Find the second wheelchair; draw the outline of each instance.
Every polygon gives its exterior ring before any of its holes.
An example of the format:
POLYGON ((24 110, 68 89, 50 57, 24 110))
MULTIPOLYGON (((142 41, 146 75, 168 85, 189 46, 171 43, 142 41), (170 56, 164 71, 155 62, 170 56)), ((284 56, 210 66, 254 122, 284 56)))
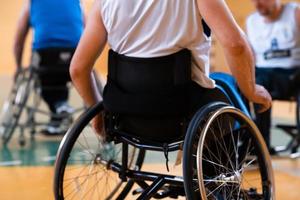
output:
MULTIPOLYGON (((52 70, 40 68, 33 67, 23 68, 16 73, 15 77, 14 82, 9 94, 9 96, 4 103, 2 107, 0 123, 0 134, 4 145, 8 144, 8 143, 15 132, 18 128, 20 130, 19 143, 24 146, 25 140, 24 131, 29 130, 32 138, 37 131, 36 128, 39 127, 45 127, 48 122, 44 121, 48 118, 57 118, 64 119, 58 124, 62 129, 67 130, 72 122, 73 118, 73 115, 84 109, 84 106, 79 107, 67 113, 65 112, 55 114, 41 107, 42 100, 41 99, 41 83, 39 78, 39 74, 60 73, 69 73, 64 69, 58 69, 52 70)), ((44 89, 51 90, 55 89, 56 90, 60 88, 43 87, 44 89)), ((100 80, 99 82, 99 88, 102 88, 100 80)), ((69 84, 69 90, 72 86, 69 84)))

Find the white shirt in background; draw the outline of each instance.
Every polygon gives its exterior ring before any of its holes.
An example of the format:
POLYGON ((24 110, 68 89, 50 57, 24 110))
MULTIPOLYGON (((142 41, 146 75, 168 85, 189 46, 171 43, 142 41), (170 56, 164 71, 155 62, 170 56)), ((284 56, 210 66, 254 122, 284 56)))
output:
POLYGON ((286 3, 279 19, 271 23, 265 22, 264 18, 257 12, 249 16, 247 20, 247 33, 251 44, 254 50, 256 59, 256 67, 273 68, 277 67, 282 68, 287 68, 300 67, 300 31, 296 19, 296 15, 295 15, 298 4, 294 3, 286 3))

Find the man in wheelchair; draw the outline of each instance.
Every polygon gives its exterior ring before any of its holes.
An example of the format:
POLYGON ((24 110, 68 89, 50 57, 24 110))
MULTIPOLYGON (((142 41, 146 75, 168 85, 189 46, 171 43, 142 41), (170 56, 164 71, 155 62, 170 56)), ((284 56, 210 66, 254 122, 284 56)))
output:
MULTIPOLYGON (((256 63, 256 75, 257 83, 263 85, 270 93, 273 99, 278 100, 296 100, 299 94, 300 74, 300 52, 300 13, 299 4, 290 2, 286 4, 282 4, 281 1, 275 0, 266 1, 252 0, 253 3, 257 10, 257 11, 248 17, 247 22, 247 30, 250 42, 255 53, 256 63)), ((276 154, 275 150, 270 146, 271 109, 269 109, 262 113, 256 113, 256 122, 260 130, 264 137, 271 154, 276 154)))
MULTIPOLYGON (((125 14, 130 9, 129 5, 124 5, 120 2, 105 1, 108 3, 99 2, 95 4, 90 19, 71 65, 71 75, 74 84, 88 106, 93 105, 101 100, 101 98, 97 91, 93 77, 90 72, 97 57, 102 51, 107 40, 115 55, 124 55, 132 57, 139 57, 143 58, 160 57, 174 54, 185 48, 189 49, 192 55, 191 66, 191 78, 193 82, 198 84, 199 90, 201 97, 207 92, 214 93, 209 90, 214 88, 214 82, 208 77, 209 71, 208 52, 209 54, 210 39, 205 36, 201 24, 201 18, 197 15, 187 14, 189 9, 186 5, 186 12, 182 10, 177 14, 182 14, 182 25, 169 14, 170 4, 159 3, 148 11, 146 5, 135 5, 135 7, 140 8, 145 12, 147 11, 153 13, 151 16, 160 11, 159 7, 163 6, 167 13, 160 15, 161 19, 153 20, 149 17, 146 19, 135 20, 135 17, 145 13, 136 12, 131 18, 124 20, 125 14), (109 12, 106 8, 113 9, 118 6, 123 10, 115 13, 109 12), (165 34, 170 35, 166 39, 165 34), (116 19, 120 19, 120 21, 113 21, 116 19), (170 25, 172 29, 167 29, 170 25), (186 24, 183 20, 187 20, 186 24), (166 33, 162 32, 165 29, 166 33)), ((224 47, 227 59, 232 71, 233 75, 236 79, 240 89, 247 99, 261 105, 261 111, 268 109, 270 105, 270 97, 267 91, 261 86, 255 84, 254 69, 254 64, 251 51, 245 37, 232 18, 227 16, 226 6, 221 3, 220 15, 226 20, 221 23, 217 20, 217 17, 210 17, 220 3, 205 3, 192 1, 194 3, 183 3, 181 4, 193 4, 188 6, 193 7, 196 13, 202 14, 205 20, 212 29, 224 47), (207 5, 210 9, 206 9, 207 5)), ((102 130, 102 117, 99 115, 94 121, 95 130, 102 130)), ((123 71, 122 84, 133 84, 129 78, 124 80, 124 76, 131 76, 131 71, 123 71)), ((144 83, 140 82, 135 82, 135 87, 140 88, 139 85, 144 83)), ((108 81, 112 79, 109 71, 108 81)))
POLYGON ((60 124, 63 119, 57 115, 61 115, 71 113, 73 109, 68 104, 68 89, 67 84, 70 80, 69 71, 70 62, 83 30, 84 18, 80 3, 80 0, 62 1, 45 0, 41 1, 37 0, 25 0, 21 14, 18 23, 14 46, 14 52, 17 71, 21 71, 23 50, 26 38, 31 27, 34 32, 33 37, 32 48, 31 67, 36 69, 41 87, 41 95, 47 104, 52 114, 49 124, 42 132, 48 135, 55 135, 65 133, 66 130, 61 130, 60 124))
POLYGON ((94 4, 84 33, 72 60, 70 72, 74 85, 88 106, 92 106, 68 132, 57 155, 55 179, 55 194, 57 199, 66 199, 75 197, 91 199, 125 199, 133 184, 137 183, 142 189, 139 199, 174 197, 185 194, 188 199, 228 199, 259 199, 274 199, 272 172, 267 150, 257 129, 248 117, 233 107, 227 107, 230 100, 222 88, 216 86, 214 81, 209 78, 209 58, 210 38, 203 32, 202 19, 210 26, 224 48, 227 60, 242 92, 249 100, 260 105, 262 112, 270 108, 271 97, 263 87, 255 84, 254 65, 251 50, 244 35, 233 18, 224 1, 199 0, 151 1, 97 0, 94 4), (183 179, 178 177, 140 171, 144 155, 139 153, 149 150, 163 151, 168 160, 168 152, 180 149, 183 145, 184 154, 183 159, 183 179), (107 83, 104 90, 102 105, 92 72, 94 62, 102 51, 107 41, 110 46, 107 83), (259 170, 247 181, 256 180, 257 188, 243 181, 244 168, 248 168, 256 160, 259 164, 259 170), (122 148, 119 152, 122 156, 122 161, 109 157, 115 153, 106 153, 110 147, 122 143, 122 148), (130 166, 131 161, 129 144, 140 149, 136 163, 130 166), (98 139, 92 139, 86 130, 91 120, 98 139), (82 149, 81 159, 87 154, 88 165, 78 165, 78 149, 82 149), (115 179, 110 170, 119 174, 118 178, 123 182, 128 181, 124 188, 116 181, 109 182, 115 179), (105 138, 114 142, 103 146, 100 141, 105 138), (105 169, 108 179, 102 178, 101 169, 105 169), (163 189, 164 184, 169 184, 169 192, 163 189), (90 177, 95 174, 96 184, 90 177), (76 184, 76 190, 68 186, 76 184), (247 161, 249 156, 256 157, 247 161), (104 165, 99 168, 93 166, 104 165), (152 182, 150 186, 146 181, 152 182), (196 159, 199 155, 202 159, 196 159), (179 188, 180 192, 173 188, 179 188), (106 183, 101 183, 105 179, 106 183))

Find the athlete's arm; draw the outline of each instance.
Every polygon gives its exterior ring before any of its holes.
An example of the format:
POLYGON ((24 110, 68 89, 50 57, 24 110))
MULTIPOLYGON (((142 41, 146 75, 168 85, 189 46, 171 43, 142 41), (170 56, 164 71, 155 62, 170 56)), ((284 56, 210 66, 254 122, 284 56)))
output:
POLYGON ((236 79, 240 89, 247 99, 256 103, 261 104, 262 108, 261 111, 267 110, 271 105, 271 98, 268 92, 261 86, 255 84, 255 72, 253 55, 251 49, 250 45, 248 43, 245 35, 236 22, 233 17, 231 13, 224 0, 197 0, 199 10, 202 16, 212 30, 215 35, 223 48, 228 64, 233 75, 236 79))
POLYGON ((95 1, 88 20, 87 24, 80 41, 72 60, 70 68, 70 72, 72 80, 76 88, 88 106, 92 106, 93 105, 101 100, 93 78, 92 73, 93 67, 96 60, 101 53, 106 43, 107 38, 107 34, 104 26, 102 20, 99 7, 99 1, 95 1))
POLYGON ((17 67, 21 67, 22 65, 22 60, 24 45, 26 38, 27 35, 30 27, 29 22, 29 10, 30 5, 29 0, 25 0, 23 6, 20 16, 17 23, 17 28, 14 40, 14 52, 15 62, 17 67))
MULTIPOLYGON (((78 46, 72 60, 70 68, 70 73, 73 83, 77 90, 84 100, 87 106, 91 106, 102 100, 98 91, 96 82, 92 72, 95 61, 102 52, 105 46, 107 39, 107 33, 103 23, 101 15, 99 6, 100 4, 98 0, 96 0, 93 6, 90 14, 88 18, 87 24, 78 46)), ((102 131, 102 116, 98 115, 93 121, 93 126, 100 135, 102 131)))

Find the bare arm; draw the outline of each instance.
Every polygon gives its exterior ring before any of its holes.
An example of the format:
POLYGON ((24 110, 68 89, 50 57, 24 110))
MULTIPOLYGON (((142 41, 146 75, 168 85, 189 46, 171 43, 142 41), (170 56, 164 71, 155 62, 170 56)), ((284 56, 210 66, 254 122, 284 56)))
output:
POLYGON ((24 45, 29 29, 30 25, 29 27, 29 1, 27 0, 25 0, 17 25, 17 29, 14 41, 14 52, 15 62, 17 67, 21 67, 22 65, 22 60, 24 45))
POLYGON ((252 52, 245 35, 237 24, 233 17, 224 0, 198 0, 198 7, 201 14, 204 19, 212 30, 215 35, 223 48, 228 64, 233 75, 236 79, 240 89, 247 99, 256 103, 263 105, 263 110, 269 108, 271 103, 271 98, 267 91, 261 86, 255 85, 255 74, 254 61, 252 52))
POLYGON ((99 6, 99 1, 97 0, 94 4, 85 29, 82 37, 77 48, 71 63, 70 72, 73 83, 87 105, 87 106, 91 106, 100 101, 101 100, 92 72, 94 64, 97 58, 101 53, 106 43, 107 38, 107 34, 105 28, 103 24, 99 6))

